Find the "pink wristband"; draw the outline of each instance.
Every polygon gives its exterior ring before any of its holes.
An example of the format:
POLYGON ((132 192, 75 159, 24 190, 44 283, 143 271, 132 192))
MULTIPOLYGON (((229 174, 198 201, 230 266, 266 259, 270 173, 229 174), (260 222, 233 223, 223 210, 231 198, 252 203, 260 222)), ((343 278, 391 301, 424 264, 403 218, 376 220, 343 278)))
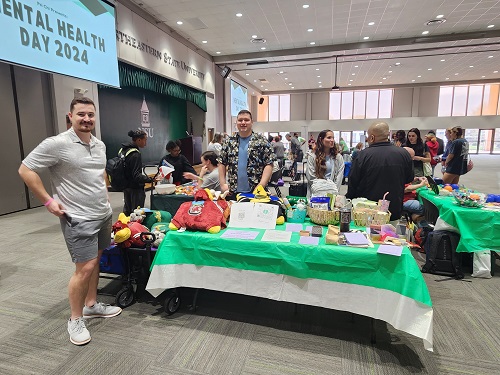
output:
POLYGON ((44 206, 48 207, 46 206, 50 205, 51 202, 55 200, 54 199, 52 196, 48 201, 44 203, 44 206))

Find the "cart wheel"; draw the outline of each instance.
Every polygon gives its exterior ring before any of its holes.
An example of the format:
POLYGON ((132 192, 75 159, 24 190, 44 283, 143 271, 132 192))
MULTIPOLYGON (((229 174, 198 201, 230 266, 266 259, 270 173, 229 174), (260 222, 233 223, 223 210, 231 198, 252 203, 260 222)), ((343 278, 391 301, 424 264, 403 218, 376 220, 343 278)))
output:
POLYGON ((171 315, 178 311, 179 307, 180 307, 181 301, 180 297, 177 293, 173 292, 172 292, 167 295, 167 296, 164 302, 164 308, 165 312, 167 315, 171 315))
POLYGON ((116 296, 116 305, 122 308, 125 308, 130 306, 134 303, 135 297, 134 293, 133 288, 124 288, 118 292, 116 296))

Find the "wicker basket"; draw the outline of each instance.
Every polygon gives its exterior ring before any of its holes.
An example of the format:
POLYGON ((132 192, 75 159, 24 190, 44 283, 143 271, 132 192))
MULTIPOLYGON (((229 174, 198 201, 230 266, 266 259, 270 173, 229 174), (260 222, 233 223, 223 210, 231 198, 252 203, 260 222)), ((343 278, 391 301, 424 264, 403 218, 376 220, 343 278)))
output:
POLYGON ((340 221, 340 212, 337 208, 331 211, 327 210, 323 210, 310 207, 307 207, 307 213, 310 218, 311 222, 315 223, 315 224, 327 226, 328 225, 338 225, 340 221))
POLYGON ((358 208, 356 207, 353 211, 353 216, 355 225, 358 226, 381 225, 389 223, 391 214, 388 212, 382 212, 375 209, 363 208, 358 208))

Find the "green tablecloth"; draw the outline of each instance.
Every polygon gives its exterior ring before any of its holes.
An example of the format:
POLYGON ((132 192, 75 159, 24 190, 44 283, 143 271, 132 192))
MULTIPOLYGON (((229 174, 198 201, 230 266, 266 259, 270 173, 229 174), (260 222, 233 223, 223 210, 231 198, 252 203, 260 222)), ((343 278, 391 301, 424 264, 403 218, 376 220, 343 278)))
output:
POLYGON ((500 251, 500 212, 476 208, 469 208, 458 205, 452 196, 440 196, 431 191, 426 188, 418 189, 419 197, 427 199, 435 205, 439 211, 439 217, 448 224, 458 229, 460 233, 460 241, 457 247, 457 252, 474 252, 488 250, 500 251))
MULTIPOLYGON (((261 242, 264 230, 248 229, 259 233, 255 240, 226 239, 220 237, 225 231, 215 234, 200 232, 184 232, 170 231, 158 249, 153 263, 151 276, 146 289, 156 297, 164 290, 181 286, 218 290, 349 311, 387 321, 396 328, 423 338, 427 349, 432 349, 432 303, 427 287, 417 264, 407 247, 399 257, 377 253, 378 244, 373 248, 352 248, 344 246, 326 245, 324 236, 320 239, 319 246, 298 244, 300 235, 293 232, 290 243, 261 242)), ((286 230, 284 226, 277 226, 276 230, 286 230)))

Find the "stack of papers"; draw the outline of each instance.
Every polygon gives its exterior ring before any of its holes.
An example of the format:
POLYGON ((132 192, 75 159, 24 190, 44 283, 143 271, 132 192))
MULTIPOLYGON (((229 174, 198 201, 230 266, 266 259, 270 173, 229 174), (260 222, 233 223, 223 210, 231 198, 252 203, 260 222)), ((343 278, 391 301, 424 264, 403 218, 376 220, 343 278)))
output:
POLYGON ((352 233, 347 231, 344 235, 346 240, 346 244, 350 246, 361 247, 367 247, 369 246, 369 242, 365 235, 362 233, 356 232, 352 233))

